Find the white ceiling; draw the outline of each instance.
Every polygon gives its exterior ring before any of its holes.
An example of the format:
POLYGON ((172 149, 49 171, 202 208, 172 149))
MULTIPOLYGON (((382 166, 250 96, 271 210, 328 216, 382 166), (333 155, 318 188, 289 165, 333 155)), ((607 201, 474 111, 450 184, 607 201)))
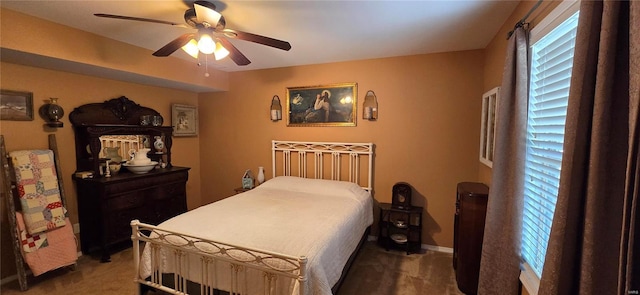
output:
MULTIPOLYGON (((209 61, 209 66, 228 72, 344 61, 485 48, 520 1, 476 0, 370 1, 338 1, 316 0, 288 1, 211 1, 224 16, 229 28, 288 41, 293 46, 289 52, 245 41, 231 39, 232 43, 253 62, 247 66, 237 66, 228 58, 221 61, 209 61)), ((184 24, 183 14, 192 1, 172 0, 105 1, 93 0, 83 1, 1 0, 0 6, 155 51, 180 35, 194 30, 160 24, 94 17, 94 12, 157 19, 184 24)), ((180 50, 171 56, 194 60, 180 50)))

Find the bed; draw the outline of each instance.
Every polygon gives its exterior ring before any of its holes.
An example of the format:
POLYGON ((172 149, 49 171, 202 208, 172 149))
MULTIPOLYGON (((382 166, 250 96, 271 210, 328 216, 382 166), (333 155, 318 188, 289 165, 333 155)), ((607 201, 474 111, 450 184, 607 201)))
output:
POLYGON ((217 294, 221 290, 233 294, 330 294, 335 293, 359 247, 366 238, 369 228, 373 222, 372 174, 373 156, 373 143, 337 143, 315 142, 272 141, 272 166, 274 178, 249 191, 195 209, 155 226, 131 221, 136 284, 175 294, 217 294))

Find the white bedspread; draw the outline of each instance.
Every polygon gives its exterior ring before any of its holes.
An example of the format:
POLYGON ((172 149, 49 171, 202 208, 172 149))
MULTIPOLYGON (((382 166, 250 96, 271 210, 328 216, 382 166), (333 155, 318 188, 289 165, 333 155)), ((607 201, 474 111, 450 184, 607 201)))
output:
MULTIPOLYGON (((309 280, 307 286, 310 290, 309 294, 331 294, 331 287, 338 281, 342 270, 365 230, 373 222, 372 199, 369 193, 354 183, 283 176, 268 181, 250 191, 198 208, 162 223, 160 227, 210 240, 270 251, 295 256, 304 256, 308 258, 309 280)), ((142 256, 140 274, 143 279, 151 274, 149 252, 146 248, 142 256)), ((198 282, 200 270, 194 266, 189 272, 190 280, 198 282)))

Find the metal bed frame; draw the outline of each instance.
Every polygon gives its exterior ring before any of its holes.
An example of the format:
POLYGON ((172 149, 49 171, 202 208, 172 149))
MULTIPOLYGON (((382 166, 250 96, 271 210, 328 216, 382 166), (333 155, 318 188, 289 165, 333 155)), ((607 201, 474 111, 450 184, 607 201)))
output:
MULTIPOLYGON (((196 255, 199 259, 200 275, 199 294, 219 294, 215 288, 219 275, 215 273, 216 265, 228 265, 230 294, 249 294, 247 276, 248 271, 259 271, 262 275, 262 294, 267 295, 278 294, 276 283, 279 278, 289 278, 297 281, 299 295, 306 295, 310 292, 304 287, 308 277, 307 257, 298 257, 209 240, 183 234, 133 220, 131 221, 135 275, 133 282, 172 294, 186 294, 190 283, 185 275, 189 268, 189 260, 186 255, 196 255), (141 242, 151 249, 151 264, 152 274, 150 278, 139 278, 141 242), (173 272, 173 277, 169 282, 163 281, 162 259, 160 253, 162 248, 169 249, 170 256, 165 259, 172 259, 176 266, 173 272)), ((310 165, 313 172, 313 178, 320 179, 342 180, 343 170, 347 170, 348 181, 356 183, 366 190, 372 193, 373 143, 365 143, 306 142, 272 140, 272 157, 273 177, 279 170, 281 175, 290 176, 297 170, 298 176, 308 178, 310 165), (366 170, 366 184, 361 184, 361 170, 366 170), (282 159, 280 170, 276 169, 278 158, 282 159), (306 159, 308 154, 313 155, 313 160, 306 159), (363 157, 365 157, 365 167, 361 166, 363 157), (298 163, 292 169, 291 162, 298 163), (324 178, 325 174, 329 174, 330 178, 324 178), (331 172, 326 173, 325 167, 331 172)), ((345 274, 355 253, 359 250, 359 245, 342 272, 345 274)), ((335 287, 343 280, 342 276, 335 287)), ((137 288, 140 294, 143 288, 137 288)))

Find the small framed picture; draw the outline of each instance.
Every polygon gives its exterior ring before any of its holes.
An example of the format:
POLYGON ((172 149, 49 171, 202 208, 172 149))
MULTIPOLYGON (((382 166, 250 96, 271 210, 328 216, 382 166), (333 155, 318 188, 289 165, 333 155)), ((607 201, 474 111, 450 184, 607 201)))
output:
POLYGON ((176 104, 172 104, 172 117, 173 135, 177 137, 178 136, 198 136, 198 118, 197 107, 195 106, 176 104))
POLYGON ((23 92, 7 90, 2 89, 0 96, 0 120, 23 121, 31 121, 34 119, 33 102, 33 94, 30 92, 23 92))

